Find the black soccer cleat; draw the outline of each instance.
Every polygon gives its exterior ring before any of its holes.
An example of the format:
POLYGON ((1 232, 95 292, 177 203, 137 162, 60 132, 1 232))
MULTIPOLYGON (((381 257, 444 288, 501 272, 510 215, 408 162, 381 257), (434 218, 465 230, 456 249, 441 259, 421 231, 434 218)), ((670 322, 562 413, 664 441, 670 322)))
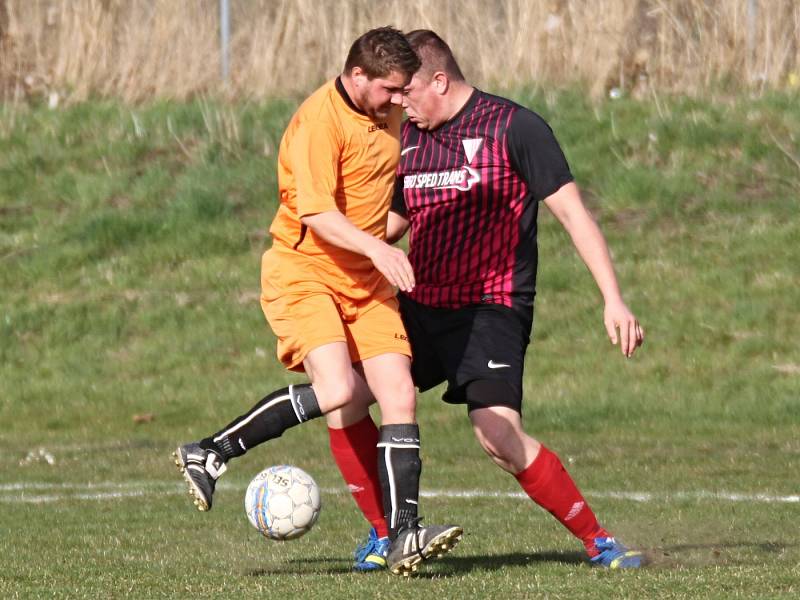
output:
POLYGON ((402 526, 386 557, 387 566, 392 573, 396 575, 408 576, 417 571, 420 563, 431 558, 439 558, 451 550, 462 539, 463 529, 455 525, 440 526, 436 525, 424 527, 418 526, 421 518, 417 518, 402 526))
POLYGON ((180 470, 189 486, 189 493, 193 498, 194 504, 199 511, 209 511, 212 506, 212 497, 214 492, 216 481, 226 470, 227 466, 221 457, 212 451, 201 448, 198 443, 191 443, 178 447, 173 454, 174 462, 180 470))

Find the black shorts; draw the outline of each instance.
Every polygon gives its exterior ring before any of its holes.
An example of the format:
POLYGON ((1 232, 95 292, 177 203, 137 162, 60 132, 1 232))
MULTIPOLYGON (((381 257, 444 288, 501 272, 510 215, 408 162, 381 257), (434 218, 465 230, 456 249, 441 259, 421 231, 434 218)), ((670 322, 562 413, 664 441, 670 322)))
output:
POLYGON ((473 305, 455 309, 430 307, 416 302, 400 293, 400 309, 412 349, 412 376, 419 391, 425 391, 445 381, 449 384, 443 396, 444 401, 456 404, 467 403, 470 409, 482 406, 507 406, 521 412, 524 359, 532 328, 532 318, 527 320, 511 309, 500 305, 473 305), (468 383, 485 382, 472 387, 467 394, 468 383))

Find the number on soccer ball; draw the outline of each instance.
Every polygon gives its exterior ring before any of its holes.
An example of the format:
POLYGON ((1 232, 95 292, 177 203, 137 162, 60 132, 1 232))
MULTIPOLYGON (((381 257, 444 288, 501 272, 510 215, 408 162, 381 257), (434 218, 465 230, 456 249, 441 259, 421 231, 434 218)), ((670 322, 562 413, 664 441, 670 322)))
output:
POLYGON ((299 538, 310 530, 318 518, 321 508, 320 491, 313 478, 300 468, 288 465, 272 466, 260 472, 249 484, 245 497, 245 510, 249 521, 265 537, 276 540, 289 540, 299 538))

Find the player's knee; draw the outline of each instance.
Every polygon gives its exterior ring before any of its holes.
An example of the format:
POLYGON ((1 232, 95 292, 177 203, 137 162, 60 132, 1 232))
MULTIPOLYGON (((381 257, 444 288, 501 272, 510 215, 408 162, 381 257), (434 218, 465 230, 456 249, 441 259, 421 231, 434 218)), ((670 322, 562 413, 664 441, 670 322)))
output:
POLYGON ((412 413, 415 411, 416 403, 416 392, 412 381, 410 377, 406 377, 397 383, 397 387, 398 405, 402 407, 403 409, 412 413))
POLYGON ((384 423, 409 423, 415 421, 416 405, 416 394, 411 377, 399 379, 391 385, 391 393, 380 394, 379 401, 381 407, 382 419, 384 423))
POLYGON ((508 444, 508 440, 506 437, 506 432, 502 432, 495 430, 487 432, 479 427, 475 427, 476 436, 483 450, 495 461, 501 461, 506 459, 509 453, 507 448, 508 444))
POLYGON ((470 414, 475 434, 481 446, 491 459, 502 468, 510 472, 515 473, 525 468, 535 454, 532 444, 539 444, 522 431, 519 414, 515 411, 506 407, 493 407, 473 410, 470 414))
POLYGON ((356 392, 356 384, 354 375, 351 373, 348 375, 336 380, 325 378, 320 378, 314 381, 313 386, 320 408, 323 413, 327 413, 345 406, 351 402, 356 392))
POLYGON ((513 474, 523 470, 526 463, 526 455, 523 438, 512 436, 500 439, 499 437, 482 437, 478 436, 481 446, 493 462, 506 471, 513 474))

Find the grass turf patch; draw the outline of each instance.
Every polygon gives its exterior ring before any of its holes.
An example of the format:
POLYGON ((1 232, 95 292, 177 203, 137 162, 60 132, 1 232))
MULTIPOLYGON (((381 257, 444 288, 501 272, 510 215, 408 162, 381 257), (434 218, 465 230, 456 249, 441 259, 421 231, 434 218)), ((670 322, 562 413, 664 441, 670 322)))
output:
MULTIPOLYGON (((323 422, 310 423, 236 461, 209 516, 193 513, 168 456, 177 443, 203 436, 249 408, 262 395, 299 378, 286 374, 274 359, 274 340, 259 309, 259 256, 269 243, 266 230, 276 206, 275 152, 292 103, 227 106, 201 102, 130 107, 97 102, 51 111, 44 108, 5 110, 0 118, 0 482, 0 527, 6 565, 0 581, 3 596, 138 597, 282 593, 288 597, 394 597, 410 584, 386 576, 358 577, 349 573, 350 549, 367 533, 328 455, 323 422), (246 522, 241 503, 247 480, 264 466, 288 462, 304 467, 327 489, 321 521, 306 538, 286 545, 262 541, 246 522)), ((618 597, 787 596, 797 593, 799 541, 794 525, 797 503, 772 501, 798 493, 791 474, 800 468, 800 354, 791 332, 800 330, 794 249, 798 240, 798 102, 784 95, 705 101, 676 98, 648 104, 624 100, 591 106, 572 93, 543 96, 522 90, 511 96, 548 118, 611 245, 625 296, 648 332, 646 344, 633 360, 624 360, 605 338, 599 295, 564 233, 545 209, 540 218, 540 267, 533 343, 527 355, 524 416, 528 431, 558 452, 604 523, 629 544, 645 549, 654 565, 641 573, 608 573, 587 568, 577 545, 551 517, 522 498, 425 497, 422 509, 427 521, 458 521, 468 533, 454 555, 425 569, 413 592, 445 596, 566 597, 601 593, 618 597), (629 499, 637 493, 651 494, 646 502, 629 499)), ((420 397, 425 490, 517 492, 516 483, 482 456, 461 408, 443 405, 436 389, 420 397)))

